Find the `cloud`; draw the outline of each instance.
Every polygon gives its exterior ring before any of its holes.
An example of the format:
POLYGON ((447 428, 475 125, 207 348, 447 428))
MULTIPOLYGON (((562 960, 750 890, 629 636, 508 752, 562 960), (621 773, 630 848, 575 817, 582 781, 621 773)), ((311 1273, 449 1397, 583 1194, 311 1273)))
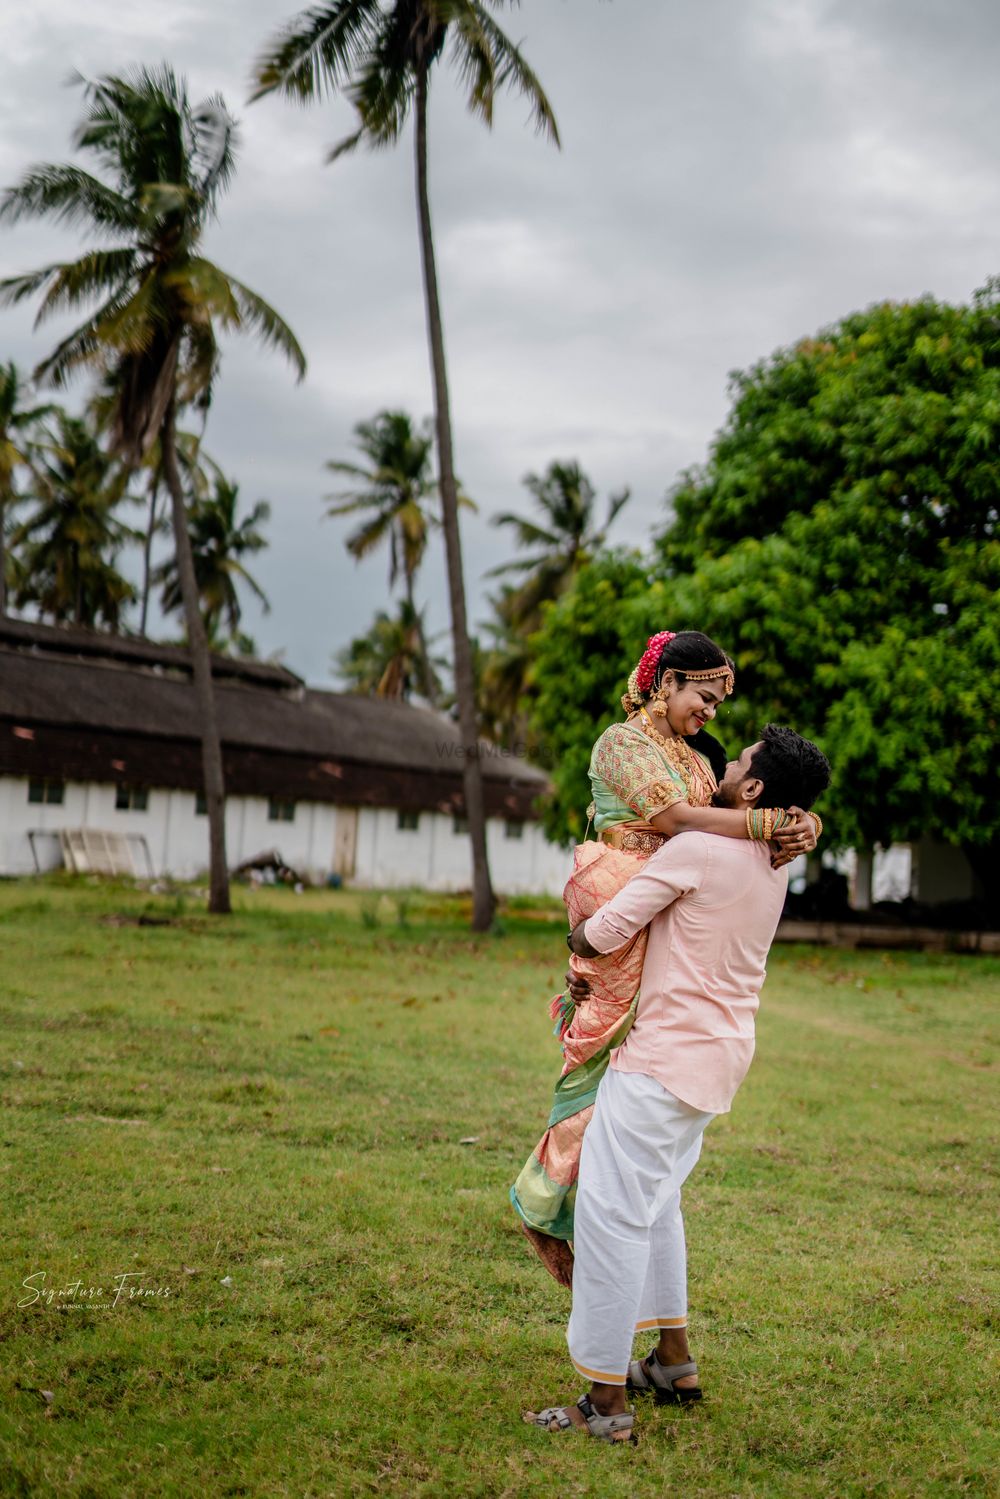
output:
MULTIPOLYGON (((492 133, 466 113, 454 76, 443 70, 434 82, 430 124, 432 194, 460 475, 481 511, 463 522, 472 619, 483 617, 484 575, 504 542, 488 521, 497 508, 528 508, 521 478, 556 458, 579 457, 602 496, 628 482, 635 495, 616 526, 617 539, 639 545, 662 520, 664 495, 680 469, 702 460, 725 411, 728 373, 864 304, 924 292, 962 300, 998 266, 1000 199, 993 159, 995 72, 1000 12, 989 0, 967 0, 959 17, 949 0, 670 0, 655 4, 528 1, 504 18, 545 84, 560 122, 561 152, 526 129, 523 100, 499 100, 492 133)), ((240 170, 205 249, 272 301, 296 330, 310 359, 308 381, 298 387, 278 359, 230 339, 205 443, 251 499, 272 500, 271 545, 255 569, 273 602, 268 618, 247 614, 259 644, 320 681, 332 654, 385 603, 385 560, 356 565, 342 549, 347 523, 321 520, 325 459, 350 455, 353 424, 386 406, 427 414, 431 401, 408 133, 393 152, 361 153, 325 168, 324 151, 351 127, 345 103, 301 111, 274 99, 246 105, 252 58, 294 9, 278 0, 247 0, 240 6, 136 0, 129 6, 36 0, 1 22, 0 170, 10 182, 33 160, 66 159, 80 95, 60 85, 73 66, 89 72, 168 57, 198 97, 221 88, 241 120, 240 170)), ((0 262, 16 270, 77 250, 71 234, 37 224, 3 233, 0 262)), ((27 314, 5 313, 7 355, 33 364, 59 328, 33 336, 27 314)), ((447 625, 442 560, 430 559, 420 584, 436 630, 447 625)))

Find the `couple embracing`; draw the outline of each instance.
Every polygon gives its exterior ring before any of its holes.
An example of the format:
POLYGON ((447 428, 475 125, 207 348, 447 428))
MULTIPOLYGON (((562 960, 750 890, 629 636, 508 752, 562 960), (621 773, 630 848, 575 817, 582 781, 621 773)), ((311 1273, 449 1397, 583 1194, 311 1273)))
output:
POLYGON ((815 847, 822 825, 807 809, 829 782, 830 767, 819 749, 790 729, 770 726, 732 762, 704 728, 734 688, 734 663, 700 631, 663 632, 651 637, 622 698, 626 719, 607 728, 594 746, 590 767, 596 840, 578 846, 565 897, 571 928, 569 991, 552 1002, 564 1059, 547 1128, 511 1190, 511 1200, 538 1255, 560 1284, 573 1287, 573 1305, 567 1334, 571 1361, 591 1386, 576 1404, 526 1413, 525 1419, 552 1432, 578 1431, 609 1441, 634 1440, 631 1391, 682 1404, 702 1396, 687 1344, 686 1257, 679 1189, 698 1159, 704 1129, 717 1114, 727 1112, 753 1057, 755 1015, 769 947, 781 914, 790 859, 815 847), (646 1360, 631 1360, 635 1333, 658 1332, 658 1343, 646 1360))

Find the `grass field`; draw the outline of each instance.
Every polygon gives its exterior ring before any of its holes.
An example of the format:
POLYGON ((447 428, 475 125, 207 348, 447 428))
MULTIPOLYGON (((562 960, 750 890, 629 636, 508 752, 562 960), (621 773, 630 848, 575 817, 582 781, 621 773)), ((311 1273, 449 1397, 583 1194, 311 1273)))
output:
POLYGON ((471 939, 457 902, 414 900, 409 910, 343 893, 242 892, 232 920, 212 923, 192 901, 58 881, 1 885, 4 1279, 0 1324, 0 1495, 91 1499, 167 1496, 621 1496, 917 1496, 997 1494, 996 1263, 1000 963, 987 959, 775 949, 761 1011, 757 1058, 732 1114, 714 1123, 686 1193, 693 1336, 707 1399, 693 1410, 640 1410, 635 1450, 528 1429, 519 1412, 581 1393, 565 1352, 566 1295, 530 1259, 505 1192, 542 1127, 558 1062, 544 1007, 563 974, 563 925, 554 905, 507 911, 500 934, 471 939), (135 925, 142 912, 173 919, 171 925, 135 925))

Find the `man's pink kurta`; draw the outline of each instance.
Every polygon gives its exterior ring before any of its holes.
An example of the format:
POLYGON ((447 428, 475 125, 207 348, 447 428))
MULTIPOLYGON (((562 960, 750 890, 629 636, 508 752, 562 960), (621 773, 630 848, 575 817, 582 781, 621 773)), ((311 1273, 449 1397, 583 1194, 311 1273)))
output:
POLYGON ((787 885, 787 869, 772 870, 768 845, 698 832, 685 832, 670 839, 611 901, 585 923, 586 940, 601 953, 614 952, 645 926, 650 928, 635 1023, 621 1046, 611 1056, 612 1069, 652 1076, 684 1103, 704 1112, 726 1113, 749 1067, 754 1052, 754 1021, 769 948, 782 911, 787 885))

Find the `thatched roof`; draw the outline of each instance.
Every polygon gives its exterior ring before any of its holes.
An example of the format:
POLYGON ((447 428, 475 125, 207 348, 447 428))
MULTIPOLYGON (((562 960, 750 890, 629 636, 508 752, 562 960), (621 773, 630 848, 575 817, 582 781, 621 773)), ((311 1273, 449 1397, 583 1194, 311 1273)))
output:
MULTIPOLYGON (((92 658, 176 671, 190 677, 190 658, 186 648, 156 643, 144 638, 125 636, 66 625, 53 626, 0 615, 0 646, 84 659, 92 658)), ((301 685, 302 679, 281 665, 215 654, 211 657, 214 676, 282 687, 301 685)))
MULTIPOLYGON (((19 641, 16 621, 0 622, 0 772, 106 781, 124 780, 196 790, 200 785, 199 730, 193 685, 179 650, 117 639, 103 658, 92 648, 101 637, 87 632, 51 631, 59 640, 39 639, 36 626, 21 627, 32 633, 19 641), (87 650, 70 651, 70 636, 86 638, 87 650)), ((291 672, 257 663, 229 663, 217 657, 216 695, 229 790, 249 794, 278 795, 354 804, 460 809, 463 750, 456 725, 441 715, 404 703, 306 688, 291 672)), ((548 783, 543 773, 518 758, 484 745, 483 768, 488 807, 493 815, 526 816, 548 783)))

